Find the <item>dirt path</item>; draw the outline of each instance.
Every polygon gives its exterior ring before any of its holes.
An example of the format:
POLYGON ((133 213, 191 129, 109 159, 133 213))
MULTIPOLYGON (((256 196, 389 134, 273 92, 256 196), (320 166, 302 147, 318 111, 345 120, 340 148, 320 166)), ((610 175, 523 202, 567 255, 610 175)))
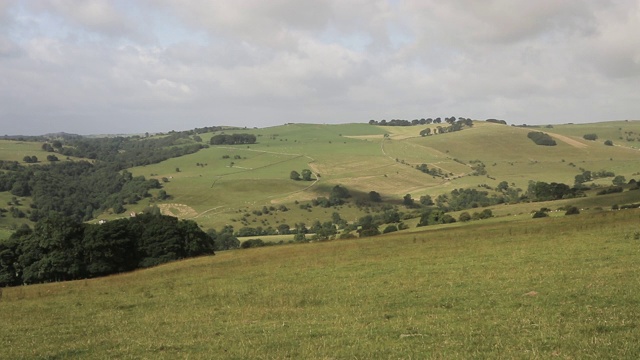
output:
POLYGON ((563 142, 569 145, 580 149, 588 147, 588 145, 566 136, 553 133, 548 133, 550 136, 563 142))

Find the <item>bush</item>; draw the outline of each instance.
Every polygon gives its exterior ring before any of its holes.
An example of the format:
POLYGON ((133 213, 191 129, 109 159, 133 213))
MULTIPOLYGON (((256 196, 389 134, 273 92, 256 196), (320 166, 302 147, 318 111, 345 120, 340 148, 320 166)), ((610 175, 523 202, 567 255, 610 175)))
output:
POLYGON ((251 239, 242 243, 240 246, 243 249, 259 247, 261 247, 265 246, 265 242, 263 240, 259 239, 251 239))
POLYGON ((390 232, 394 232, 398 231, 398 227, 394 225, 389 225, 383 230, 383 234, 390 233, 390 232))
POLYGON ((593 134, 595 133, 591 134, 587 134, 583 135, 583 137, 585 140, 589 140, 594 141, 598 139, 598 138, 597 134, 593 134))
POLYGON ((459 219, 457 219, 461 222, 466 222, 471 220, 471 215, 467 212, 463 212, 459 215, 459 219))
POLYGON ((623 192, 623 188, 618 186, 614 186, 606 189, 603 189, 597 192, 597 195, 603 195, 615 193, 619 193, 623 192))
POLYGON ((549 146, 555 146, 556 144, 555 140, 552 139, 548 134, 541 132, 529 132, 527 136, 533 141, 538 145, 549 146))
POLYGON ((580 210, 576 207, 574 206, 570 206, 565 213, 565 215, 573 215, 580 214, 580 210))
POLYGON ((613 146, 613 142, 610 140, 605 140, 604 143, 604 145, 609 146, 613 146))
POLYGON ((538 210, 540 211, 536 211, 533 215, 532 218, 539 218, 548 217, 548 213, 542 210, 538 210))

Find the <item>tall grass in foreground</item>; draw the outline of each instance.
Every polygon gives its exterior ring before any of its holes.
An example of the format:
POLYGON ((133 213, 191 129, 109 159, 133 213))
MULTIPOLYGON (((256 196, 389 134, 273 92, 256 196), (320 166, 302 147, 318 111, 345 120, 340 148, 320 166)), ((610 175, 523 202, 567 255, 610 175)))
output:
POLYGON ((257 358, 345 358, 360 359, 383 358, 638 358, 640 354, 640 294, 639 290, 640 211, 629 210, 515 222, 482 224, 464 227, 364 239, 273 247, 228 252, 107 278, 4 289, 0 301, 0 358, 257 358))

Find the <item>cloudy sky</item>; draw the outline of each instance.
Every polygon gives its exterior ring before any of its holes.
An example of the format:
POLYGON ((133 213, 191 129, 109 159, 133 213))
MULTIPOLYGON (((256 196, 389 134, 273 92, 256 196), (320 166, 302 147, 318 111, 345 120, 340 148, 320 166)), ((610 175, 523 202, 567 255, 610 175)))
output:
POLYGON ((0 0, 0 134, 39 134, 62 131, 82 134, 155 132, 218 125, 262 127, 294 122, 330 123, 363 122, 370 120, 460 116, 476 119, 497 118, 516 124, 574 123, 640 118, 640 0, 607 1, 517 0, 173 0, 0 0))

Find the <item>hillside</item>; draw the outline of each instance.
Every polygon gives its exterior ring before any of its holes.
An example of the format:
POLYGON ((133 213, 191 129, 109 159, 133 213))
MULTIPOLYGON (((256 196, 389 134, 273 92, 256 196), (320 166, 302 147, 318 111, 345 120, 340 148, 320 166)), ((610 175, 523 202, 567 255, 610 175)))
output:
MULTIPOLYGON (((574 124, 539 127, 516 127, 475 120, 472 127, 454 132, 420 137, 420 132, 429 127, 432 135, 437 132, 435 124, 414 126, 383 126, 364 124, 325 125, 313 124, 292 124, 260 129, 211 128, 198 131, 199 141, 206 145, 215 134, 246 133, 256 136, 256 143, 248 145, 213 145, 193 153, 160 162, 126 169, 134 175, 158 180, 169 197, 165 199, 158 198, 158 190, 150 190, 151 197, 144 197, 134 203, 124 204, 125 212, 107 211, 97 215, 99 219, 115 219, 131 212, 139 212, 151 205, 157 205, 166 214, 195 220, 204 228, 220 228, 228 224, 237 229, 246 225, 276 228, 280 224, 312 223, 317 220, 326 221, 337 210, 345 220, 354 221, 368 212, 359 206, 322 209, 312 207, 300 208, 299 204, 305 204, 320 196, 327 196, 334 185, 341 185, 361 199, 372 191, 379 193, 383 202, 397 206, 407 193, 417 200, 423 196, 438 197, 459 188, 494 189, 504 181, 510 188, 525 193, 530 181, 559 182, 573 185, 575 176, 587 171, 594 172, 605 171, 624 176, 628 180, 638 177, 637 148, 640 141, 640 121, 624 121, 589 124, 574 124), (526 137, 530 131, 543 131, 556 140, 557 146, 538 146, 526 137), (314 173, 312 181, 294 181, 289 178, 292 171, 302 172, 306 168, 314 173), (287 212, 270 211, 262 216, 251 216, 255 211, 286 208, 287 212), (584 134, 598 134, 598 140, 590 141, 583 138, 584 134), (612 139, 614 146, 603 145, 604 139, 612 139), (417 170, 416 166, 424 166, 430 173, 417 170)), ((18 161, 27 155, 36 155, 43 160, 49 153, 43 150, 38 142, 0 140, 0 159, 18 161)), ((0 217, 0 227, 6 231, 28 221, 24 218, 0 217)), ((638 201, 628 193, 632 197, 603 202, 604 207, 638 201)), ((22 197, 17 207, 27 213, 31 204, 30 197, 22 197)), ((519 207, 517 211, 496 211, 508 213, 527 213, 539 208, 535 204, 527 208, 519 207)), ((611 186, 611 177, 592 180, 589 184, 611 186)), ((8 192, 0 192, 0 200, 8 205, 14 197, 8 192)), ((182 144, 193 143, 194 135, 180 140, 182 144)), ((68 157, 64 161, 78 161, 80 158, 68 157)))
POLYGON ((568 217, 523 220, 511 223, 472 222, 457 228, 425 228, 413 234, 391 234, 372 238, 221 252, 214 256, 176 262, 141 271, 96 279, 1 289, 0 310, 4 316, 0 334, 3 357, 14 359, 41 358, 240 358, 264 359, 283 358, 327 359, 332 358, 636 358, 640 354, 637 280, 640 209, 614 212, 607 211, 568 217))
MULTIPOLYGON (((238 210, 250 212, 263 207, 283 204, 295 211, 295 201, 303 202, 328 193, 331 187, 338 184, 364 194, 375 190, 386 200, 398 202, 409 192, 415 200, 424 195, 437 196, 458 188, 472 188, 480 185, 495 188, 502 180, 525 191, 530 180, 573 184, 575 176, 585 170, 596 171, 607 170, 630 179, 638 177, 637 152, 631 142, 612 147, 603 145, 602 141, 589 141, 582 139, 583 133, 595 132, 594 125, 581 125, 536 129, 515 127, 475 121, 474 126, 457 132, 422 137, 418 134, 425 126, 397 127, 372 126, 367 124, 323 125, 292 124, 263 129, 250 129, 245 132, 257 135, 258 143, 250 146, 213 146, 193 154, 169 160, 159 164, 130 169, 134 174, 171 179, 163 186, 173 198, 161 205, 168 213, 193 218, 205 226, 219 227, 225 224, 237 224, 238 210), (558 139, 558 145, 552 147, 538 146, 527 138, 527 132, 543 130, 558 139), (289 179, 291 170, 301 171, 304 167, 321 176, 315 182, 296 182, 289 179), (447 177, 435 177, 416 170, 415 166, 421 164, 440 169, 447 177), (473 161, 484 164, 486 175, 473 176, 473 161)), ((314 208, 312 213, 290 211, 285 218, 291 223, 300 221, 308 223, 319 217, 330 216, 331 212, 318 214, 314 208)), ((628 131, 640 132, 640 122, 612 122, 604 129, 624 127, 628 131)), ((352 218, 362 214, 342 208, 352 218)), ((268 220, 271 225, 284 218, 275 216, 268 220)), ((612 179, 602 179, 598 181, 609 185, 612 179)), ((603 137, 613 130, 600 130, 603 137)))

